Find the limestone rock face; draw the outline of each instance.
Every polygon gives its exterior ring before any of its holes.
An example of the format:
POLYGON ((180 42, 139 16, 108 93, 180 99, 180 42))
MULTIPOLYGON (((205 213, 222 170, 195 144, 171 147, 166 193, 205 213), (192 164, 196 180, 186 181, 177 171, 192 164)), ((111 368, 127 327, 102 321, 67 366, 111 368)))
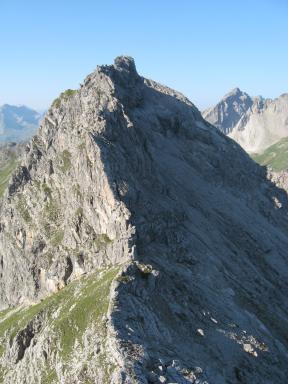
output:
POLYGON ((287 194, 266 178, 265 170, 252 161, 238 145, 204 120, 195 106, 181 94, 138 75, 132 58, 118 57, 114 65, 98 67, 95 72, 88 76, 79 90, 65 92, 53 104, 47 113, 37 136, 30 142, 20 165, 14 174, 2 201, 0 231, 0 298, 3 311, 0 315, 0 337, 4 350, 0 350, 0 376, 7 383, 40 383, 191 383, 284 383, 287 377, 288 331, 287 303, 288 275, 287 261, 288 237, 287 194))
POLYGON ((278 187, 284 189, 288 194, 288 170, 284 170, 277 172, 273 171, 269 169, 268 172, 270 178, 278 187))
POLYGON ((253 104, 253 100, 247 93, 243 92, 237 87, 230 92, 226 95, 223 98, 216 106, 208 109, 203 112, 203 117, 208 121, 215 126, 222 132, 227 135, 232 132, 239 122, 244 114, 251 108, 253 104))
POLYGON ((203 117, 237 142, 248 152, 253 153, 260 153, 268 147, 278 141, 282 138, 288 136, 288 94, 284 94, 274 100, 270 99, 264 99, 260 97, 253 98, 237 89, 227 95, 214 107, 203 112, 203 117))

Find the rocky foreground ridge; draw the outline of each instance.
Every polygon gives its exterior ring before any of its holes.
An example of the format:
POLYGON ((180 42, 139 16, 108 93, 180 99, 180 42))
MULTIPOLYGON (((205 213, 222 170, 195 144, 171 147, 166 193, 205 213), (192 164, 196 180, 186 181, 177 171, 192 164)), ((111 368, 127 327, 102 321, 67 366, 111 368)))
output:
POLYGON ((284 94, 275 99, 265 99, 261 97, 250 97, 247 93, 243 92, 238 88, 236 88, 222 98, 214 107, 208 109, 203 112, 203 117, 208 121, 237 142, 249 153, 261 153, 267 148, 281 139, 288 136, 288 93, 284 94))
POLYGON ((287 284, 288 280, 287 256, 288 242, 287 194, 266 178, 265 170, 252 161, 239 146, 204 120, 194 105, 181 94, 138 75, 133 59, 119 56, 113 65, 99 67, 87 77, 79 90, 65 92, 55 101, 47 113, 38 133, 26 148, 21 164, 14 173, 1 204, 0 239, 0 382, 7 383, 203 383, 217 384, 232 383, 284 383, 287 376, 288 338, 287 284))

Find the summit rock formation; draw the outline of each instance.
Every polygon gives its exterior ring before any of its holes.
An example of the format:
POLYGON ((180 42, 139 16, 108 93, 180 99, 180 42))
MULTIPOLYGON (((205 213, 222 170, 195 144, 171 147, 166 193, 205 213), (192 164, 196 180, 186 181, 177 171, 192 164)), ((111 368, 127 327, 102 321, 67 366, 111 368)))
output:
POLYGON ((247 93, 243 92, 238 88, 235 88, 223 97, 223 99, 215 106, 204 111, 202 116, 208 121, 215 126, 222 132, 227 135, 230 134, 237 125, 241 119, 244 114, 251 108, 253 104, 253 100, 247 93))
POLYGON ((288 136, 288 93, 284 94, 274 100, 270 99, 265 99, 261 97, 252 97, 236 88, 225 96, 216 106, 208 109, 203 112, 203 117, 208 121, 237 142, 249 153, 260 153, 270 146, 277 142, 281 139, 288 136))
POLYGON ((27 146, 19 166, 14 173, 1 201, 0 244, 0 381, 6 383, 115 383, 177 383, 222 384, 227 383, 282 384, 287 379, 288 281, 288 203, 287 194, 266 178, 265 170, 259 166, 234 142, 204 120, 195 106, 180 93, 138 75, 133 58, 122 56, 115 59, 114 65, 100 66, 86 78, 79 90, 63 92, 47 112, 38 133, 27 146))

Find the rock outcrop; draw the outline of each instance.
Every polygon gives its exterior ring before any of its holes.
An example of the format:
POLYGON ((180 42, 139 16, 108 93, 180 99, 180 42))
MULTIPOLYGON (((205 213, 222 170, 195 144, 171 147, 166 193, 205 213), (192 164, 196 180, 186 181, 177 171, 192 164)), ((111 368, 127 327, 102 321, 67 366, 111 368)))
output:
POLYGON ((181 94, 138 75, 132 58, 118 57, 114 65, 98 67, 95 72, 88 76, 79 90, 63 93, 48 111, 37 135, 26 148, 26 152, 5 193, 1 208, 0 237, 0 299, 3 310, 0 314, 0 376, 4 383, 203 383, 284 383, 287 376, 288 338, 287 261, 288 237, 287 194, 267 179, 264 169, 260 167, 235 143, 204 120, 195 106, 181 94))
POLYGON ((260 153, 264 150, 284 137, 288 137, 288 94, 284 94, 274 100, 257 97, 252 98, 247 94, 241 91, 238 88, 227 95, 214 107, 203 112, 203 117, 208 121, 237 142, 249 153, 260 153))
POLYGON ((288 169, 277 172, 273 171, 270 168, 268 171, 268 174, 270 178, 278 187, 283 189, 288 192, 288 169))

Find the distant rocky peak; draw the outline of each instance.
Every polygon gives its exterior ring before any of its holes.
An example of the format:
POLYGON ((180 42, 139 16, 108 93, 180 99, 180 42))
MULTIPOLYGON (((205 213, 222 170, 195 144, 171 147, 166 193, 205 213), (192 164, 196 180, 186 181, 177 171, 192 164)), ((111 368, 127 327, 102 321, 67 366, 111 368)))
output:
POLYGON ((269 99, 265 99, 261 96, 260 95, 253 98, 253 110, 257 110, 259 111, 263 109, 265 105, 265 102, 268 101, 269 101, 269 99))
POLYGON ((224 96, 222 100, 232 99, 237 100, 246 101, 247 99, 249 103, 252 104, 252 98, 245 92, 241 90, 238 87, 233 89, 224 96))
POLYGON ((235 126, 240 120, 243 115, 248 110, 252 107, 253 103, 253 99, 246 93, 242 91, 237 87, 233 89, 222 98, 218 104, 213 107, 208 109, 203 112, 203 117, 208 121, 214 125, 224 133, 226 134, 230 133, 235 126))
POLYGON ((288 94, 283 94, 277 98, 265 98, 261 96, 251 97, 246 93, 237 88, 235 88, 223 97, 215 106, 204 111, 202 115, 207 121, 216 126, 219 130, 228 135, 240 144, 244 149, 250 153, 260 153, 267 148, 288 135, 288 94))
POLYGON ((245 92, 243 92, 237 87, 235 88, 234 88, 224 96, 224 99, 229 96, 235 95, 234 96, 242 95, 245 92))

